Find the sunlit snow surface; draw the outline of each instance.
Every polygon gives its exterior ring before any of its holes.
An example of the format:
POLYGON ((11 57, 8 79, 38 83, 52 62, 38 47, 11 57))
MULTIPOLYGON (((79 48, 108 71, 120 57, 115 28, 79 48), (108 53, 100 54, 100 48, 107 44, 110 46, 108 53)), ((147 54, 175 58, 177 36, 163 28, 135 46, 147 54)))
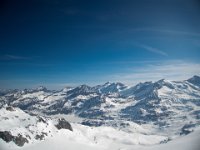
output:
MULTIPOLYGON (((52 125, 47 128, 41 126, 33 129, 34 131, 43 130, 43 129, 52 131, 52 136, 48 136, 45 140, 41 141, 34 141, 31 143, 27 144, 23 147, 18 147, 12 142, 8 144, 0 139, 0 148, 3 150, 13 150, 17 149, 28 150, 38 150, 42 149, 55 150, 65 150, 67 149, 72 150, 76 150, 80 149, 85 150, 120 150, 118 149, 125 150, 139 150, 137 149, 146 150, 199 150, 200 142, 199 144, 200 138, 200 128, 196 128, 194 132, 186 136, 179 137, 178 139, 163 144, 159 144, 159 142, 164 140, 166 137, 154 135, 149 135, 148 132, 150 132, 151 128, 147 129, 144 129, 140 126, 135 124, 131 127, 136 129, 133 133, 129 133, 119 130, 117 130, 111 127, 89 127, 81 125, 77 123, 72 123, 73 129, 75 131, 71 132, 72 131, 61 129, 63 130, 56 131, 52 125)), ((9 112, 9 114, 6 110, 2 111, 1 109, 1 115, 4 115, 4 117, 10 117, 10 122, 13 124, 9 126, 2 126, 7 123, 2 121, 0 124, 3 130, 7 129, 13 131, 10 129, 18 130, 25 133, 28 131, 23 131, 23 127, 27 125, 24 123, 19 124, 21 127, 18 126, 18 123, 14 116, 21 115, 20 119, 24 118, 31 118, 28 114, 23 113, 22 111, 18 110, 14 112, 9 112)), ((30 124, 34 124, 36 118, 33 117, 30 122, 25 122, 30 124)), ((79 118, 73 118, 73 116, 70 116, 71 119, 76 122, 79 118)))
POLYGON ((1 105, 0 114, 0 131, 9 131, 14 135, 20 134, 28 138, 28 142, 22 147, 17 146, 14 142, 6 143, 0 138, 0 150, 21 149, 27 150, 54 149, 58 150, 73 149, 101 149, 106 150, 110 149, 123 150, 139 149, 150 150, 172 149, 189 150, 199 150, 198 144, 200 131, 200 79, 197 75, 192 78, 184 81, 176 81, 160 80, 156 82, 150 82, 140 83, 135 86, 128 87, 120 83, 109 83, 92 87, 85 85, 73 88, 68 88, 58 91, 50 91, 45 88, 41 88, 30 90, 20 90, 2 91, 0 98, 1 105), (74 132, 64 129, 58 130, 55 126, 57 118, 64 118, 71 123, 74 132), (43 140, 34 139, 37 134, 42 134, 43 132, 48 133, 43 140), (16 111, 9 111, 5 109, 7 105, 13 106, 16 111), (41 116, 46 122, 38 121, 41 116))

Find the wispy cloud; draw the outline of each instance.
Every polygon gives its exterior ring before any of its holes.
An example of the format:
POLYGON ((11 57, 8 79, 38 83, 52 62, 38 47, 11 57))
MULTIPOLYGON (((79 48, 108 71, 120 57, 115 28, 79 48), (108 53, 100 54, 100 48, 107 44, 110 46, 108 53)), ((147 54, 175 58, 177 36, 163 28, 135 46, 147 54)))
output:
POLYGON ((153 32, 162 33, 169 34, 178 35, 187 36, 191 36, 200 37, 200 33, 185 31, 177 30, 163 29, 148 28, 135 28, 137 29, 133 29, 130 31, 137 32, 153 32))
POLYGON ((137 45, 140 47, 150 52, 152 52, 160 55, 167 56, 169 55, 165 52, 157 48, 146 45, 137 45))
POLYGON ((2 56, 1 55, 0 60, 28 60, 32 58, 33 57, 23 57, 25 56, 11 55, 7 54, 2 56))
POLYGON ((110 64, 115 64, 113 65, 117 64, 124 65, 125 64, 129 65, 134 64, 139 64, 154 63, 158 63, 161 61, 159 60, 132 60, 128 61, 115 61, 107 62, 103 62, 105 65, 110 64))
POLYGON ((193 76, 194 75, 200 75, 200 65, 199 63, 188 62, 184 61, 168 61, 166 62, 153 64, 149 64, 139 69, 134 68, 130 68, 128 69, 130 70, 125 73, 123 73, 115 74, 109 77, 111 79, 114 81, 120 81, 129 84, 135 84, 139 82, 150 81, 154 81, 165 78, 165 79, 172 80, 184 80, 189 78, 193 76))
POLYGON ((23 62, 8 62, 10 63, 4 62, 0 62, 0 66, 17 66, 15 65, 22 66, 37 67, 55 67, 56 65, 55 64, 45 63, 37 63, 23 62))

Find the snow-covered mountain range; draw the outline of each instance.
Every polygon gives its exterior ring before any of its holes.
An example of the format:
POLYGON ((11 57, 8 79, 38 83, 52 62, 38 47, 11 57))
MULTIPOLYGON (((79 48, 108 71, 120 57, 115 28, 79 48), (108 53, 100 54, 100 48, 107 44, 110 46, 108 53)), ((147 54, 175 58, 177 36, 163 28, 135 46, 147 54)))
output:
POLYGON ((139 136, 149 140, 149 143, 142 140, 133 139, 129 144, 150 144, 165 143, 178 137, 188 134, 200 126, 200 76, 193 76, 192 78, 182 81, 169 81, 164 79, 154 82, 148 82, 140 83, 134 86, 127 86, 121 83, 112 83, 108 82, 102 85, 99 85, 92 87, 86 85, 82 85, 77 87, 67 87, 61 90, 49 90, 44 87, 40 87, 36 89, 12 90, 0 90, 0 138, 5 140, 5 134, 6 135, 10 134, 10 141, 14 141, 18 146, 22 146, 27 143, 33 143, 39 139, 43 140, 49 137, 54 136, 58 129, 59 120, 62 125, 69 122, 72 124, 71 131, 73 127, 83 134, 81 131, 88 128, 95 127, 95 134, 92 140, 87 136, 87 140, 94 142, 100 142, 103 135, 99 136, 100 132, 104 132, 105 128, 112 128, 108 131, 116 132, 120 131, 115 138, 107 135, 110 139, 114 138, 118 141, 122 141, 118 136, 124 135, 125 136, 138 134, 139 136), (24 138, 22 144, 18 144, 22 142, 16 142, 19 136, 24 138), (73 118, 79 118, 70 120, 68 116, 73 116, 73 118), (61 120, 60 116, 65 116, 61 120), (154 136, 154 140, 149 139, 154 136))

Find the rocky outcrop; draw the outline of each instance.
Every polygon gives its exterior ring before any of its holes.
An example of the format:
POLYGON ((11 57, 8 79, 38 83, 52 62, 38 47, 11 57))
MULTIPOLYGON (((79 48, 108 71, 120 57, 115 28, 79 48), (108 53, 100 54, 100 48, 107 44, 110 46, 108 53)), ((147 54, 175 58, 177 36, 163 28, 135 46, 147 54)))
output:
POLYGON ((13 136, 13 141, 16 145, 21 146, 22 146, 26 143, 28 143, 28 140, 25 138, 20 134, 17 135, 19 136, 13 136))
POLYGON ((15 109, 13 107, 9 106, 7 106, 6 109, 8 111, 15 111, 15 109))
POLYGON ((38 133, 35 137, 36 140, 44 140, 45 136, 47 136, 47 133, 43 132, 42 132, 40 136, 38 133))
POLYGON ((20 134, 17 135, 19 136, 13 136, 10 132, 6 131, 0 131, 0 138, 4 140, 4 141, 8 143, 9 142, 13 141, 16 145, 21 146, 22 146, 26 143, 28 143, 28 140, 25 138, 20 134))
POLYGON ((38 116, 38 122, 41 122, 46 123, 45 119, 42 117, 38 116))
POLYGON ((72 127, 71 127, 70 123, 63 118, 61 118, 58 120, 58 124, 54 126, 58 127, 56 128, 60 130, 61 129, 67 129, 71 131, 73 131, 72 127))
POLYGON ((0 138, 4 140, 5 142, 9 142, 12 141, 13 136, 12 136, 10 132, 6 131, 0 131, 0 138))
POLYGON ((193 132, 193 128, 197 125, 196 124, 190 123, 188 124, 186 124, 182 127, 180 135, 186 135, 192 132, 193 132))

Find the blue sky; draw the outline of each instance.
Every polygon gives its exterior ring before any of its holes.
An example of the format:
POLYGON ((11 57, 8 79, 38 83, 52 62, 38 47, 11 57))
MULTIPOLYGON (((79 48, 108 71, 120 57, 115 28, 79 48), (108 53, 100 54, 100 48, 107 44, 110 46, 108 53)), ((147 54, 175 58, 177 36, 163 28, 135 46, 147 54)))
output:
POLYGON ((128 84, 134 84, 148 80, 158 80, 162 78, 173 80, 182 80, 200 74, 200 62, 199 58, 200 54, 200 2, 197 0, 145 0, 138 1, 130 0, 112 0, 108 1, 104 0, 99 1, 87 0, 84 1, 80 0, 29 0, 31 1, 22 0, 16 1, 1 1, 0 17, 1 21, 0 28, 0 65, 1 69, 0 78, 0 88, 30 88, 42 85, 55 89, 65 87, 63 86, 86 84, 92 85, 101 84, 107 81, 119 81, 128 84))

